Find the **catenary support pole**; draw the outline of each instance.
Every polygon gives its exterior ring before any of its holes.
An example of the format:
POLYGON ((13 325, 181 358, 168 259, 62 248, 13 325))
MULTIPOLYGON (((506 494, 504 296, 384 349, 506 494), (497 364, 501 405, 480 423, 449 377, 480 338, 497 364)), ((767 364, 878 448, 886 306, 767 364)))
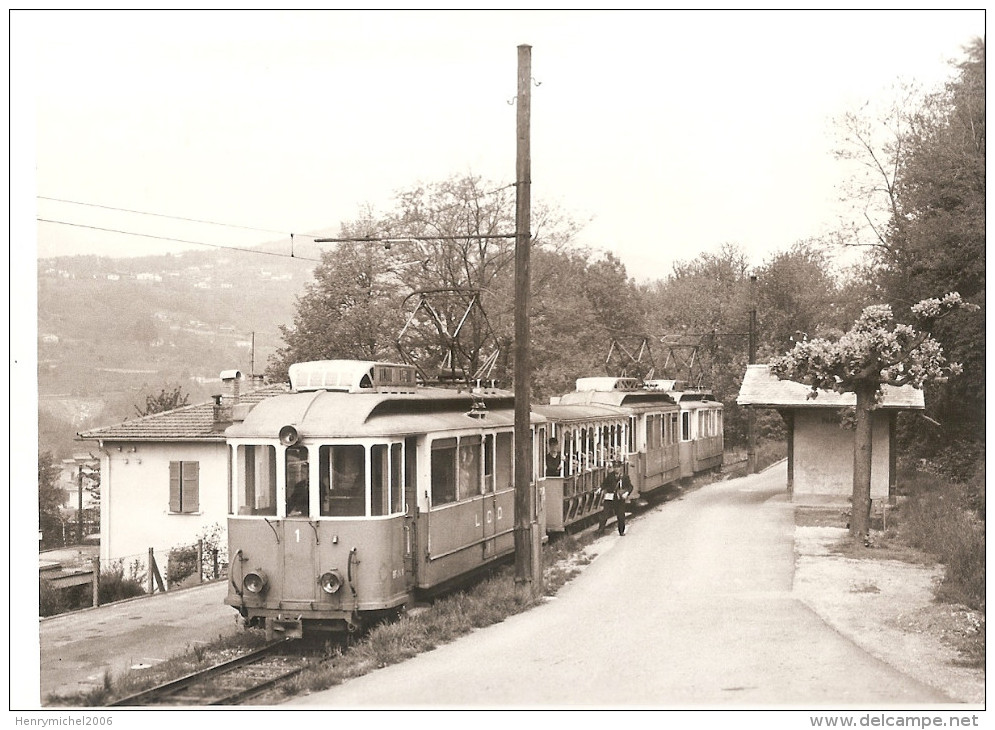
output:
POLYGON ((530 306, 530 249, 531 243, 530 220, 530 181, 531 46, 521 44, 518 48, 516 190, 515 300, 515 348, 514 371, 515 421, 515 584, 520 593, 534 598, 542 592, 542 582, 539 525, 537 520, 535 495, 532 488, 533 448, 530 428, 531 378, 529 310, 530 306))
POLYGON ((83 501, 83 466, 79 464, 77 477, 78 497, 78 512, 77 516, 78 528, 78 535, 79 545, 84 545, 84 524, 83 501))
MULTIPOLYGON (((748 364, 756 364, 757 349, 756 294, 756 275, 750 275, 750 308, 749 329, 748 364)), ((747 407, 747 474, 755 474, 757 470, 755 412, 753 407, 747 407)))

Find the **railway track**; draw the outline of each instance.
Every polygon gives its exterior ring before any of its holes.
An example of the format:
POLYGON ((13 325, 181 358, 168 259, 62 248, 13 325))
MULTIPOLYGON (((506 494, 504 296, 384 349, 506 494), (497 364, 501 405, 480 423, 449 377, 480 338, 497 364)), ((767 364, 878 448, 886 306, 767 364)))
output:
POLYGON ((299 642, 283 640, 266 646, 231 660, 223 662, 174 680, 113 702, 108 706, 191 706, 236 705, 272 689, 276 685, 300 673, 310 664, 308 658, 295 651, 299 642))

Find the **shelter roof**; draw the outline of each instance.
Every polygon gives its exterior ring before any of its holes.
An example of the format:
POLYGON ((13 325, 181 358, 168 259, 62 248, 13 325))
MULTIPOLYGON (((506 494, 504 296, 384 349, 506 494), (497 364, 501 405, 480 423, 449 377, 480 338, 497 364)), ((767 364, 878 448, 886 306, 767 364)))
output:
MULTIPOLYGON (((765 364, 748 365, 737 400, 738 405, 772 408, 788 407, 803 408, 838 408, 855 406, 855 393, 840 393, 818 389, 816 398, 811 398, 812 389, 808 385, 788 380, 780 380, 770 372, 769 366, 765 364)), ((908 386, 899 387, 884 385, 882 389, 883 397, 876 407, 886 409, 924 409, 923 390, 908 386)))

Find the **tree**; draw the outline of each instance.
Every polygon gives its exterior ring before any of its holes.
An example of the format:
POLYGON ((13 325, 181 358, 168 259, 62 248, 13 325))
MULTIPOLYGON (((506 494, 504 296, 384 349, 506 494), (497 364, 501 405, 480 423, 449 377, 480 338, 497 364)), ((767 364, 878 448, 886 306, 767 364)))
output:
POLYGON ((727 444, 744 443, 747 430, 747 414, 734 403, 748 359, 748 337, 750 301, 750 271, 746 254, 741 247, 726 243, 715 253, 707 252, 690 261, 681 261, 674 265, 672 274, 664 281, 654 283, 647 293, 647 322, 653 322, 665 351, 654 353, 658 376, 696 382, 702 378, 718 399, 725 402, 724 425, 727 444))
MULTIPOLYGON (((940 90, 924 95, 904 89, 881 120, 872 119, 866 109, 846 115, 841 124, 844 146, 839 156, 858 162, 868 174, 855 177, 854 198, 862 208, 871 236, 850 238, 851 244, 866 246, 870 253, 869 283, 877 290, 876 300, 902 306, 949 291, 957 291, 974 303, 985 305, 986 201, 985 41, 978 38, 965 49, 965 60, 958 64, 956 76, 940 90)), ((910 435, 931 451, 943 449, 979 451, 983 447, 985 426, 985 322, 981 317, 962 322, 939 321, 931 333, 964 368, 963 376, 943 386, 927 386, 927 404, 934 423, 942 423, 941 438, 921 420, 910 435)))
POLYGON ((66 490, 58 486, 60 470, 51 452, 47 451, 40 451, 38 455, 38 489, 39 511, 39 525, 45 540, 50 543, 52 534, 57 531, 61 531, 62 522, 61 508, 65 503, 67 496, 66 490))
POLYGON ((180 386, 176 386, 170 390, 164 387, 159 394, 150 394, 146 396, 145 407, 143 409, 136 405, 135 409, 139 416, 145 416, 172 410, 183 406, 188 405, 189 395, 183 393, 180 386))
POLYGON ((313 281, 307 284, 304 293, 298 297, 293 326, 279 326, 285 343, 270 359, 266 374, 273 379, 284 380, 290 365, 296 362, 329 359, 353 359, 374 360, 395 359, 394 341, 402 323, 401 303, 408 289, 397 278, 397 272, 383 246, 360 243, 339 243, 331 250, 322 253, 321 262, 315 269, 313 281))
MULTIPOLYGON (((514 257, 515 203, 513 186, 500 186, 473 176, 458 176, 436 183, 419 185, 397 193, 395 209, 383 216, 367 209, 360 218, 342 226, 340 239, 359 239, 338 243, 334 250, 324 253, 314 280, 298 300, 293 327, 281 327, 286 345, 272 358, 266 374, 282 378, 292 362, 326 358, 397 359, 399 355, 417 364, 426 374, 452 370, 474 375, 498 355, 492 377, 508 382, 514 341, 514 257), (455 353, 458 364, 446 358, 455 353)), ((538 204, 533 215, 534 251, 559 252, 577 229, 576 224, 555 210, 538 204)), ((547 293, 534 282, 533 310, 547 293)))
POLYGON ((842 329, 846 321, 840 321, 838 286, 832 274, 832 266, 822 247, 816 241, 802 241, 795 244, 788 250, 771 255, 757 271, 757 328, 761 341, 759 350, 771 354, 782 352, 801 336, 823 336, 830 334, 823 329, 835 327, 842 329))
MULTIPOLYGON (((585 252, 560 252, 538 249, 531 258, 533 289, 531 313, 531 354, 533 374, 532 393, 536 402, 544 402, 551 396, 573 390, 578 377, 602 373, 610 342, 610 338, 598 319, 582 283, 586 280, 588 260, 585 252)), ((508 332, 508 350, 513 342, 513 329, 508 332)))
POLYGON ((967 304, 957 293, 951 293, 940 299, 923 300, 910 309, 919 330, 908 324, 893 324, 894 319, 890 305, 877 305, 866 308, 851 329, 834 342, 820 338, 802 341, 786 354, 770 361, 770 369, 778 378, 794 380, 812 386, 810 397, 817 397, 819 389, 842 393, 853 392, 856 398, 855 419, 851 536, 866 539, 870 518, 871 454, 872 439, 871 418, 876 400, 880 398, 882 385, 922 387, 924 383, 959 373, 961 369, 958 363, 946 363, 940 344, 928 334, 933 325, 954 309, 977 309, 976 305, 967 304))

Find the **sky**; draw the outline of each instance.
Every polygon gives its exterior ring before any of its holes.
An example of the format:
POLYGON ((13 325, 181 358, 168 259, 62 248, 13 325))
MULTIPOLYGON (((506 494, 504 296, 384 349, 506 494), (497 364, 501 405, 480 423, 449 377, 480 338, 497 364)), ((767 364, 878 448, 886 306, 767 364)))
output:
POLYGON ((298 236, 333 231, 368 207, 389 212, 395 191, 470 173, 501 186, 515 182, 517 46, 531 45, 531 161, 533 205, 551 203, 584 225, 577 244, 615 252, 635 278, 665 278, 675 263, 730 243, 741 246, 754 264, 794 243, 830 231, 837 224, 839 187, 849 171, 833 158, 834 118, 886 93, 899 78, 935 88, 948 76, 965 43, 985 32, 984 9, 968 11, 614 11, 14 12, 11 19, 12 105, 21 166, 13 173, 16 210, 38 257, 75 254, 140 255, 202 247, 168 240, 243 246, 298 236))

